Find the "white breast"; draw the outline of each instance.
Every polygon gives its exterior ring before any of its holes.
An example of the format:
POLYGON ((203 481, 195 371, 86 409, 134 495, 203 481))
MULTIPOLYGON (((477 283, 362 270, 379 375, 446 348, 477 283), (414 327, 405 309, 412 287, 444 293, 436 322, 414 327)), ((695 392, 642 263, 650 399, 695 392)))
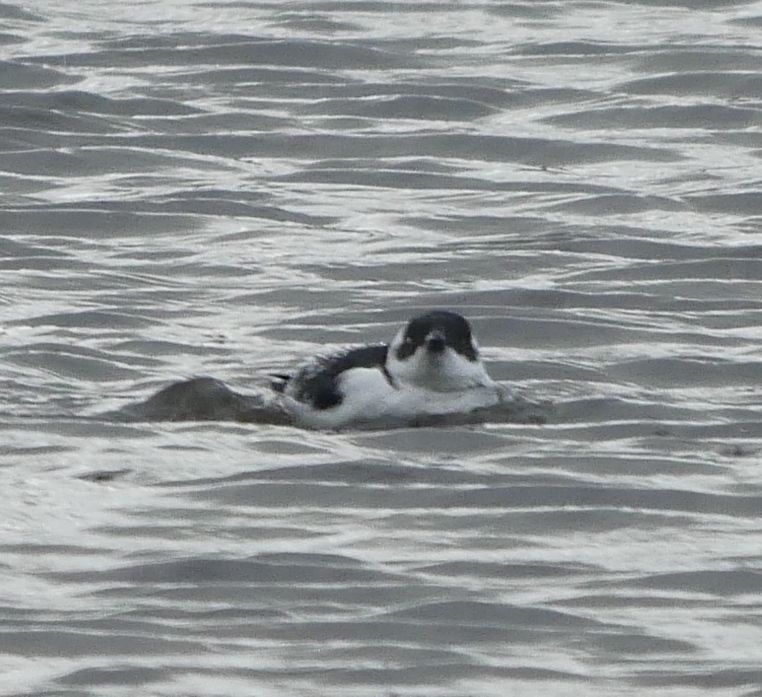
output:
POLYGON ((351 368, 340 375, 339 384, 343 399, 339 405, 326 409, 317 409, 288 395, 284 396, 284 406, 294 417, 298 424, 312 428, 333 429, 353 425, 391 425, 410 422, 418 417, 456 413, 465 413, 481 408, 493 406, 501 401, 501 393, 495 384, 456 391, 440 392, 405 384, 392 387, 380 369, 372 368, 351 368))

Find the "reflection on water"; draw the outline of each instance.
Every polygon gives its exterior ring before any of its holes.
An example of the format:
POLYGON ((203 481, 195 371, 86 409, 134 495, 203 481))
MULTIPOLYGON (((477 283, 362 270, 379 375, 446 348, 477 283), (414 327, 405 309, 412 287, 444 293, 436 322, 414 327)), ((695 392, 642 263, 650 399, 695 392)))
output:
POLYGON ((437 695, 528 693, 604 695, 630 690, 660 695, 754 695, 762 691, 758 619, 762 429, 759 386, 762 280, 759 179, 759 2, 517 3, 157 3, 122 5, 90 0, 71 6, 0 4, 2 59, 0 257, 0 473, 3 485, 0 690, 7 694, 116 695, 128 688, 150 694, 437 695), (523 395, 522 411, 390 430, 304 431, 285 424, 264 400, 263 377, 317 353, 365 341, 387 341, 406 318, 428 307, 454 308, 472 319, 491 375, 523 395))

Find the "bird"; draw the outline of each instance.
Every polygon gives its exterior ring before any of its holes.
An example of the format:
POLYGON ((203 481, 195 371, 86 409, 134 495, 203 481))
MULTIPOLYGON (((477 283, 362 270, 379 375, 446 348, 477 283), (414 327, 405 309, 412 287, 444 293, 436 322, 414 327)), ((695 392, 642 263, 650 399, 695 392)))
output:
POLYGON ((347 427, 378 426, 418 423, 432 417, 469 413, 494 406, 511 397, 511 392, 491 379, 480 357, 479 347, 470 324, 461 314, 448 310, 431 310, 410 319, 396 334, 389 344, 374 344, 352 347, 336 353, 315 357, 304 364, 293 374, 273 374, 271 386, 279 395, 281 407, 297 425, 314 429, 342 429, 347 427))

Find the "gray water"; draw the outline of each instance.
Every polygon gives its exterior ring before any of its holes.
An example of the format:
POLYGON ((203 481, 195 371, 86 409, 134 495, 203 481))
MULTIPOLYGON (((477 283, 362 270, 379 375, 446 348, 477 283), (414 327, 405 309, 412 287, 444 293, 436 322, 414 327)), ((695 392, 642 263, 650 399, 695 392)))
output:
POLYGON ((725 0, 466 2, 57 2, 0 4, 0 487, 0 692, 10 695, 218 695, 443 697, 525 695, 762 695, 762 331, 762 3, 725 0), (309 432, 283 424, 149 420, 123 424, 101 415, 148 398, 173 381, 209 374, 240 393, 257 394, 268 371, 288 369, 301 358, 356 342, 389 340, 406 318, 432 306, 455 309, 472 319, 491 374, 547 410, 546 418, 373 431, 309 432))

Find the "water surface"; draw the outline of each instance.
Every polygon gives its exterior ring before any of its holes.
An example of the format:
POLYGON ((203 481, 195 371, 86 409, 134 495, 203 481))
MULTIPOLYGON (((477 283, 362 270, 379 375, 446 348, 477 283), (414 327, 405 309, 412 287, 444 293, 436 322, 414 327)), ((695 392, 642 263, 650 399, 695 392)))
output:
POLYGON ((52 3, 0 4, 0 278, 0 476, 6 499, 0 522, 0 691, 10 695, 396 695, 405 697, 525 694, 761 695, 762 480, 760 111, 760 2, 240 2, 52 3), (209 374, 241 394, 257 394, 268 371, 288 369, 304 356, 362 341, 388 341, 408 317, 431 307, 453 308, 472 319, 491 373, 533 402, 553 404, 548 418, 330 434, 235 420, 118 422, 98 416, 148 398, 171 382, 209 374))

